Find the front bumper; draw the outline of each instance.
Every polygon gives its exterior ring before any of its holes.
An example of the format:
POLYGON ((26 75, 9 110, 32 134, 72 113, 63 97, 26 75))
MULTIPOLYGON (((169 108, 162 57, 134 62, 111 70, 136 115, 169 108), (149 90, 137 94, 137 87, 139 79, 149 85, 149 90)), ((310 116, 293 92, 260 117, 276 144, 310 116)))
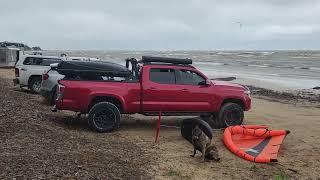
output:
POLYGON ((252 101, 250 96, 246 96, 244 99, 244 104, 245 108, 244 106, 245 109, 243 110, 247 111, 251 109, 252 101))

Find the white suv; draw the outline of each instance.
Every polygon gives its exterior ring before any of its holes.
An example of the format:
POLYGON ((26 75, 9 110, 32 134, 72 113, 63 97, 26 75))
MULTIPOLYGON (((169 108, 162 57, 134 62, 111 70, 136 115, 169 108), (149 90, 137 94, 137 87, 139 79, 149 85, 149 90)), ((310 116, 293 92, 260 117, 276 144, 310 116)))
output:
POLYGON ((15 77, 16 77, 13 81, 15 86, 16 85, 20 85, 20 87, 28 87, 32 92, 39 93, 40 91, 42 78, 42 74, 50 69, 50 64, 60 62, 62 57, 53 56, 31 55, 21 55, 18 61, 15 66, 15 77))

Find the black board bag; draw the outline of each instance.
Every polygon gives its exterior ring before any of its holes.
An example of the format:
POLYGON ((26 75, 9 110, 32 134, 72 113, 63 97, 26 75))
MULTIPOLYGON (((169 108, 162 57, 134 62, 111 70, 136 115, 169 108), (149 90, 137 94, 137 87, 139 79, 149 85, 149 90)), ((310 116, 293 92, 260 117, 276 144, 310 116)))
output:
POLYGON ((210 125, 206 122, 198 118, 187 118, 189 119, 184 119, 181 124, 181 134, 185 139, 191 143, 192 143, 192 131, 194 126, 195 128, 195 125, 198 125, 201 130, 210 138, 208 139, 212 139, 213 135, 212 134, 212 129, 210 125))

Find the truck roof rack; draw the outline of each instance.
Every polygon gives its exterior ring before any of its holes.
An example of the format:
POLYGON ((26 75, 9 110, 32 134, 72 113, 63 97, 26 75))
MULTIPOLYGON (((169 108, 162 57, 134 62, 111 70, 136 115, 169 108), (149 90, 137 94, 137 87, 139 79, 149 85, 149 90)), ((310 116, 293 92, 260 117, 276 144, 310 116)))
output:
POLYGON ((145 63, 143 64, 154 63, 164 63, 169 64, 184 65, 188 65, 192 64, 192 59, 187 59, 189 58, 184 59, 180 58, 162 57, 148 56, 142 56, 142 58, 140 62, 145 63))

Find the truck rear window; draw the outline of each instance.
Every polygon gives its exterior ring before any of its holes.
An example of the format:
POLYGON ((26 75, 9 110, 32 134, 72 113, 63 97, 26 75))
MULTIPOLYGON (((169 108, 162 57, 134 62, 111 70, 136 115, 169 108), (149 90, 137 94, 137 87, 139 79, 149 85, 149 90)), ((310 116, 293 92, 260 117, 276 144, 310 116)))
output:
POLYGON ((150 81, 162 84, 175 84, 176 82, 175 74, 174 69, 158 68, 152 68, 150 71, 150 81))

